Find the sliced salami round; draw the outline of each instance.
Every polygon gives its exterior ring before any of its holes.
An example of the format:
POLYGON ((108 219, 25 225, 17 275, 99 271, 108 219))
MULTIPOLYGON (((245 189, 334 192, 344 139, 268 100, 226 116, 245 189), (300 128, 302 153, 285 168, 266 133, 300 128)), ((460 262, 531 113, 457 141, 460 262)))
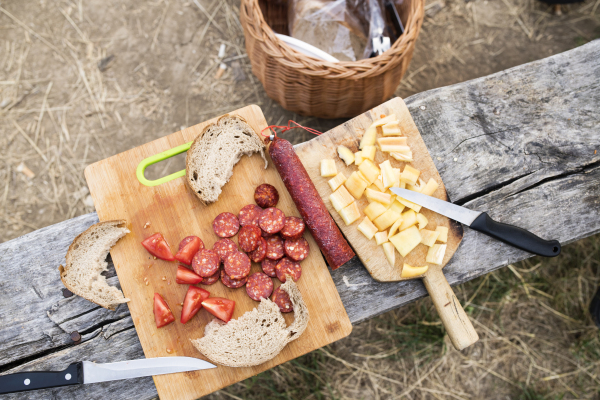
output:
POLYGON ((259 221, 260 228, 264 231, 271 234, 279 232, 283 228, 285 224, 285 215, 282 211, 277 208, 271 207, 273 208, 268 208, 262 211, 259 221))
POLYGON ((279 287, 274 290, 272 300, 279 308, 282 313, 285 313, 293 311, 293 305, 287 292, 286 292, 279 287))
POLYGON ((240 225, 237 217, 233 213, 225 212, 218 215, 214 220, 212 224, 213 229, 217 236, 224 238, 232 237, 239 231, 240 225))
POLYGON ((301 273, 301 267, 299 262, 294 261, 287 257, 286 257, 279 261, 275 268, 277 277, 282 283, 286 283, 286 275, 290 275, 295 283, 300 279, 301 273))
POLYGON ((192 260, 192 267, 194 271, 197 274, 202 277, 209 277, 213 275, 218 271, 220 264, 219 257, 215 251, 207 249, 202 249, 197 252, 194 256, 192 260))
POLYGON ((229 254, 227 256, 224 263, 224 269, 227 275, 234 280, 238 280, 247 277, 250 271, 251 267, 251 262, 247 255, 242 252, 237 251, 229 254))
POLYGON ((273 278, 277 276, 276 273, 275 269, 278 262, 278 260, 272 260, 267 258, 261 263, 261 267, 264 273, 269 276, 273 278))
POLYGON ((291 216, 285 218, 285 222, 284 226, 280 232, 281 236, 285 239, 296 239, 302 237, 305 230, 305 224, 303 220, 298 217, 291 216))
POLYGON ((273 186, 269 184, 261 184, 255 189, 254 197, 256 204, 263 208, 275 207, 277 204, 279 199, 279 195, 277 189, 273 186))
POLYGON ((238 250, 235 242, 230 239, 226 238, 222 238, 217 241, 213 246, 213 251, 215 251, 219 257, 221 263, 223 263, 227 255, 230 253, 238 250))
POLYGON ((259 243, 256 249, 248 254, 249 258, 254 262, 258 263, 263 261, 266 257, 267 251, 267 244, 264 238, 261 237, 259 240, 259 243))
POLYGON ((233 289, 239 288, 243 286, 247 283, 249 277, 245 277, 241 279, 233 279, 223 270, 221 270, 221 274, 220 275, 222 283, 226 286, 233 289))
POLYGON ((261 236, 261 230, 259 227, 252 225, 246 225, 241 228, 239 232, 238 239, 238 243, 241 249, 245 252, 250 252, 254 250, 258 247, 261 236))
POLYGON ((263 210, 262 208, 254 204, 250 204, 245 206, 240 210, 238 218, 241 226, 252 225, 259 226, 259 218, 263 210))
POLYGON ((220 271, 222 271, 220 268, 215 274, 210 276, 210 277, 203 278, 202 282, 200 283, 203 285, 211 285, 215 283, 219 280, 220 276, 220 271))
POLYGON ((302 237, 298 239, 286 239, 284 242, 284 250, 286 255, 290 258, 295 261, 301 261, 305 259, 308 255, 310 250, 308 242, 302 237))
POLYGON ((259 301, 263 298, 269 298, 273 291, 273 282, 271 278, 265 274, 260 272, 257 272, 249 276, 246 286, 246 291, 249 297, 255 301, 259 301))
POLYGON ((266 258, 274 260, 278 260, 282 258, 285 254, 283 241, 278 235, 274 235, 266 238, 265 239, 267 246, 266 258))

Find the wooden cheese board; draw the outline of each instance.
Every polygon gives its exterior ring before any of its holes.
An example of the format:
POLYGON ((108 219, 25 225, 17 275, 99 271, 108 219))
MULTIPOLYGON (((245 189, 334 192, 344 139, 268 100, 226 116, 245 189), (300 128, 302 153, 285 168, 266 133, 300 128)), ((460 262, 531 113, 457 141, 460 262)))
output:
MULTIPOLYGON (((322 159, 334 159, 338 173, 342 171, 347 178, 357 169, 356 165, 346 165, 337 155, 337 147, 342 144, 354 152, 359 151, 359 144, 364 132, 377 119, 394 114, 398 118, 402 133, 412 151, 414 161, 409 164, 419 170, 424 181, 433 178, 440 185, 432 196, 449 201, 443 182, 405 103, 401 98, 395 98, 356 117, 316 138, 295 147, 297 153, 330 213, 363 264, 375 280, 382 282, 399 281, 412 278, 402 278, 401 274, 403 263, 418 267, 428 264, 425 261, 428 247, 421 243, 403 259, 397 251, 395 265, 390 265, 381 246, 377 245, 375 241, 367 239, 357 228, 364 216, 347 226, 329 200, 332 191, 328 183, 331 178, 320 177, 320 164, 322 159)), ((442 270, 456 251, 463 237, 463 230, 460 224, 432 211, 422 208, 420 212, 428 219, 427 229, 433 230, 438 226, 449 227, 446 251, 441 265, 429 264, 429 270, 422 278, 456 347, 463 348, 475 342, 478 338, 476 333, 444 276, 442 270)), ((403 169, 407 163, 398 161, 377 150, 374 163, 378 165, 384 161, 389 159, 393 167, 403 169)), ((369 203, 364 195, 357 201, 359 209, 363 210, 369 203)))
MULTIPOLYGON (((253 204, 254 189, 261 183, 268 183, 276 187, 280 195, 278 206, 286 215, 299 215, 297 210, 267 153, 269 167, 264 170, 264 161, 258 154, 242 157, 216 203, 205 206, 188 190, 182 176, 154 186, 143 185, 136 176, 136 169, 143 160, 194 140, 207 125, 216 122, 217 117, 88 166, 85 175, 100 221, 125 219, 130 232, 112 248, 111 254, 124 295, 132 300, 128 304, 132 318, 146 357, 187 356, 207 359, 192 346, 189 339, 202 338, 205 326, 213 317, 203 309, 186 325, 179 323, 181 307, 177 305, 183 301, 188 286, 174 283, 177 264, 153 259, 140 244, 142 240, 156 232, 162 232, 174 252, 180 240, 189 235, 198 235, 209 249, 218 238, 212 230, 212 220, 222 212, 238 213, 244 205, 253 204), (155 325, 152 299, 155 292, 160 293, 170 306, 177 321, 158 330, 155 325)), ((219 366, 214 369, 158 376, 154 379, 160 399, 195 399, 249 377, 347 336, 351 331, 352 327, 323 258, 311 235, 306 231, 305 236, 311 247, 309 257, 302 262, 302 277, 297 283, 310 312, 310 323, 300 338, 287 345, 275 359, 255 367, 235 368, 219 366)), ((208 290, 213 297, 224 297, 237 301, 233 319, 256 307, 258 303, 249 298, 244 288, 230 289, 218 282, 210 286, 199 286, 208 290)), ((267 124, 259 106, 247 106, 229 114, 242 116, 258 134, 267 124)), ((291 313, 285 315, 288 326, 295 316, 291 313)), ((260 266, 253 263, 252 272, 260 271, 260 266)), ((275 287, 280 284, 274 278, 275 287)))

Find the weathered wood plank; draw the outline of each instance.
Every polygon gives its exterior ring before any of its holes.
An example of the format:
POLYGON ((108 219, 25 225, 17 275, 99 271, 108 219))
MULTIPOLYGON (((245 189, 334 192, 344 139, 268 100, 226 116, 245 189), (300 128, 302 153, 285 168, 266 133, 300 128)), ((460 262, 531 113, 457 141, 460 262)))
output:
MULTIPOLYGON (((6 372, 10 373, 29 370, 61 370, 65 368, 71 363, 83 360, 105 363, 141 358, 144 356, 139 340, 130 318, 126 318, 95 331, 88 340, 82 343, 40 358, 6 372), (120 322, 129 320, 129 325, 124 325, 120 322)), ((60 399, 96 399, 100 400, 109 399, 131 399, 148 400, 157 398, 156 388, 151 377, 109 382, 33 391, 26 394, 26 398, 31 400, 60 399)), ((2 396, 3 399, 25 399, 23 392, 9 395, 2 396)))
MULTIPOLYGON (((527 228, 544 237, 555 238, 566 243, 600 232, 600 174, 599 155, 593 151, 600 148, 600 86, 600 40, 568 52, 483 78, 419 94, 405 100, 443 179, 451 199, 472 208, 487 211, 493 218, 527 228)), ((80 298, 64 299, 61 292, 62 287, 56 269, 63 262, 67 247, 75 236, 97 221, 96 214, 92 213, 48 227, 0 245, 0 266, 4 273, 0 281, 0 370, 63 368, 70 362, 97 356, 96 361, 107 362, 144 356, 125 307, 112 313, 98 308, 80 298), (68 333, 72 329, 84 332, 83 343, 73 346, 68 333), (18 361, 36 356, 40 357, 23 365, 18 361)), ((352 322, 357 323, 426 295, 421 281, 380 284, 373 281, 361 265, 355 264, 334 271, 332 275, 352 322)), ((465 237, 455 256, 444 270, 451 285, 463 282, 529 256, 465 227, 465 237)), ((70 389, 37 392, 28 398, 110 398, 117 392, 120 398, 151 398, 157 395, 150 379, 141 380, 90 385, 74 392, 70 389)))

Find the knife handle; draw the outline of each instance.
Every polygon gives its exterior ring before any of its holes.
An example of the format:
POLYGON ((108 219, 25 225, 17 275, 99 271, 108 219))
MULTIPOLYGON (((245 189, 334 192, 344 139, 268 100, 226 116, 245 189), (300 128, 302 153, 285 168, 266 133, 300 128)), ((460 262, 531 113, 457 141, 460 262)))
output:
POLYGON ((561 251, 561 244, 556 240, 545 240, 524 229, 512 225, 496 222, 483 211, 470 225, 471 228, 522 250, 538 255, 548 257, 554 257, 559 255, 561 251))
POLYGON ((0 376, 0 394, 5 394, 40 389, 83 384, 83 364, 80 362, 70 364, 64 371, 39 371, 21 372, 10 374, 0 376))

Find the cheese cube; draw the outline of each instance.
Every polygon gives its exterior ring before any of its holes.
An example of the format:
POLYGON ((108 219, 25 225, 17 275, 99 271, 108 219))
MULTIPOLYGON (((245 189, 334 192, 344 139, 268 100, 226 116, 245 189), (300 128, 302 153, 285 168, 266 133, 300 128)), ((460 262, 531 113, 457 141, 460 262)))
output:
POLYGON ((354 222, 360 218, 360 211, 356 202, 353 202, 339 212, 340 215, 346 224, 346 225, 350 225, 354 222))
POLYGON ((426 262, 438 265, 442 264, 447 245, 445 244, 439 245, 441 244, 434 244, 434 245, 430 247, 426 257, 426 262))
POLYGON ((448 228, 443 226, 437 226, 436 229, 437 232, 440 232, 440 234, 437 239, 437 241, 444 243, 446 243, 448 238, 448 228))
POLYGON ((340 186, 336 191, 329 196, 329 200, 336 211, 340 212, 344 208, 354 202, 354 198, 348 191, 344 186, 340 186))
POLYGON ((417 246, 421 242, 422 238, 418 229, 414 226, 413 226, 403 231, 388 239, 392 242, 400 254, 404 257, 417 246))
POLYGON ((362 222, 358 225, 357 229, 366 236, 369 240, 373 238, 373 237, 378 231, 377 227, 370 221, 368 217, 365 217, 362 222))
POLYGON ((346 179, 345 175, 341 172, 340 172, 333 178, 328 181, 328 183, 332 191, 336 191, 346 180, 346 179))

